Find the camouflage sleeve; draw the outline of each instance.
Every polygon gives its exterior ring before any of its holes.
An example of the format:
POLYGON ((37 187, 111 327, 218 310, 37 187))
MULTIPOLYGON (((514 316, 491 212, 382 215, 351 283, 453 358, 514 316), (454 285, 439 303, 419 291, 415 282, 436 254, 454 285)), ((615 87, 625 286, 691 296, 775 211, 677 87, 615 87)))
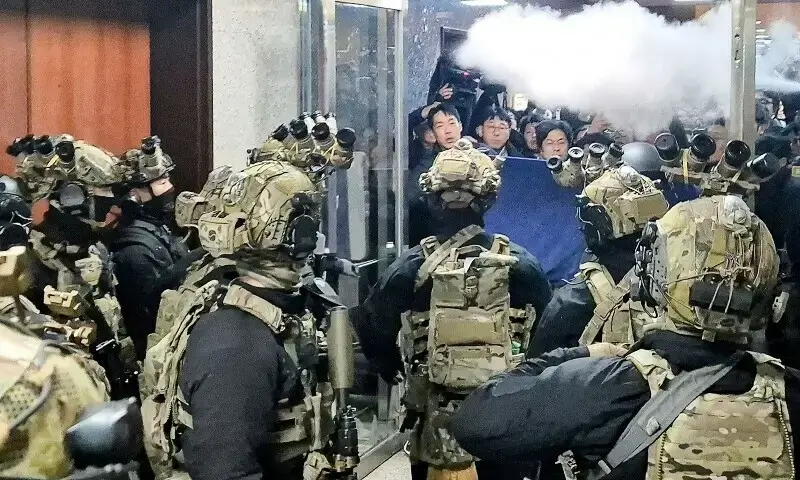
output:
POLYGON ((569 349, 558 349, 542 357, 524 362, 512 371, 495 377, 470 395, 453 418, 449 428, 461 446, 476 457, 494 462, 513 461, 532 461, 559 454, 570 449, 581 455, 608 453, 624 428, 650 397, 648 386, 633 364, 624 359, 614 357, 588 358, 586 348, 577 347, 569 349))
POLYGON ((8 470, 0 469, 0 475, 8 475, 41 478, 61 478, 67 474, 70 464, 64 440, 65 431, 74 424, 85 407, 109 400, 105 387, 100 380, 86 370, 82 362, 69 355, 51 352, 41 368, 27 371, 22 381, 14 385, 0 404, 0 409, 10 413, 17 413, 22 405, 33 405, 50 384, 51 388, 43 403, 25 423, 25 435, 29 440, 27 444, 13 441, 14 431, 10 435, 7 445, 0 445, 0 460, 16 458, 11 464, 0 461, 8 470), (24 450, 13 451, 15 446, 28 445, 24 450))

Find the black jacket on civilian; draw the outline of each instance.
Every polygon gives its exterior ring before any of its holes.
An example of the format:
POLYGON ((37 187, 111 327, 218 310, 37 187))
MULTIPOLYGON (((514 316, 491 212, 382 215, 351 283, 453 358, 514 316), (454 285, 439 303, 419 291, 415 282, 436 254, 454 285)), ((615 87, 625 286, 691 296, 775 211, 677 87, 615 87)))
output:
MULTIPOLYGON (((472 393, 453 417, 449 428, 462 447, 475 456, 492 462, 527 463, 543 459, 551 460, 567 450, 572 450, 581 467, 594 464, 609 452, 629 422, 650 398, 649 386, 635 366, 627 359, 616 357, 590 358, 586 347, 555 350, 534 359, 527 360, 511 371, 498 375, 472 393)), ((724 362, 738 348, 731 344, 705 342, 699 338, 684 336, 669 331, 656 331, 648 334, 641 340, 641 348, 653 350, 668 362, 673 372, 690 371, 705 366, 724 362)), ((709 389, 708 393, 725 394, 742 394, 752 387, 756 371, 752 357, 746 355, 736 367, 709 389)), ((788 367, 785 374, 786 394, 794 446, 800 444, 800 372, 788 367)), ((606 479, 643 479, 647 468, 647 454, 646 450, 613 471, 606 479)), ((795 469, 797 473, 800 456, 795 456, 795 469)))
POLYGON ((421 174, 429 170, 433 164, 436 156, 441 152, 441 148, 437 145, 431 150, 425 150, 421 152, 421 156, 415 167, 409 170, 406 180, 406 187, 405 191, 406 199, 409 211, 409 246, 417 246, 425 238, 434 234, 431 223, 431 215, 427 203, 424 198, 418 182, 421 174))

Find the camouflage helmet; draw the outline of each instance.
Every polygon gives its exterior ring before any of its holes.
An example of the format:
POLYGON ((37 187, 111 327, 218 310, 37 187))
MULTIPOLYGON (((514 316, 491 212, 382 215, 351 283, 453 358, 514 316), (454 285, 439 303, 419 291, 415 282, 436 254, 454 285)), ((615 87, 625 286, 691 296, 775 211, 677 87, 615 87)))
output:
POLYGON ((40 148, 32 153, 24 152, 18 155, 17 173, 34 201, 57 195, 64 185, 77 185, 86 195, 97 196, 111 196, 111 188, 123 182, 123 170, 118 158, 111 153, 97 146, 81 140, 76 140, 70 135, 63 134, 53 137, 39 137, 48 148, 40 148))
POLYGON ((500 176, 494 163, 488 156, 474 148, 471 142, 467 139, 460 139, 454 147, 438 154, 431 168, 420 176, 419 183, 421 190, 426 193, 438 194, 446 207, 456 209, 469 207, 476 198, 486 199, 495 197, 501 183, 500 176))
POLYGON ((303 258, 313 251, 316 245, 319 222, 319 207, 321 196, 306 173, 286 162, 266 161, 251 165, 239 172, 227 174, 216 196, 211 189, 203 199, 205 212, 200 215, 196 223, 202 247, 214 256, 231 255, 238 251, 254 253, 263 253, 271 251, 282 251, 295 258, 303 258))
MULTIPOLYGON (((63 134, 55 136, 32 137, 36 145, 35 149, 27 148, 15 148, 17 160, 17 173, 30 197, 31 202, 47 199, 51 207, 47 216, 57 223, 68 221, 66 215, 94 228, 103 228, 107 226, 107 216, 112 207, 118 203, 115 190, 124 181, 123 170, 118 158, 111 153, 97 146, 82 140, 77 140, 70 135, 63 134)), ((78 234, 70 226, 61 233, 78 234)))
POLYGON ((731 195, 700 198, 678 204, 659 220, 647 225, 636 252, 637 274, 640 279, 639 293, 644 300, 665 310, 664 323, 660 327, 686 334, 701 336, 710 341, 716 339, 746 343, 749 331, 763 329, 773 301, 778 277, 779 261, 773 239, 763 222, 752 213, 741 197, 731 195))
POLYGON ((175 167, 174 163, 169 155, 163 152, 160 145, 160 139, 156 136, 151 136, 142 140, 142 144, 140 149, 133 149, 126 151, 121 158, 121 162, 125 170, 127 183, 134 185, 144 185, 164 177, 168 175, 175 167))
POLYGON ((650 179, 626 165, 608 170, 584 188, 582 194, 577 196, 578 204, 577 216, 582 225, 582 229, 590 248, 600 247, 612 240, 641 232, 648 221, 662 217, 670 208, 663 194, 650 179))
POLYGON ((196 227, 199 219, 203 214, 212 211, 215 203, 213 200, 219 197, 229 178, 234 172, 232 167, 225 165, 214 169, 209 175, 200 193, 185 191, 179 193, 175 202, 175 220, 177 225, 182 228, 189 227, 196 227))

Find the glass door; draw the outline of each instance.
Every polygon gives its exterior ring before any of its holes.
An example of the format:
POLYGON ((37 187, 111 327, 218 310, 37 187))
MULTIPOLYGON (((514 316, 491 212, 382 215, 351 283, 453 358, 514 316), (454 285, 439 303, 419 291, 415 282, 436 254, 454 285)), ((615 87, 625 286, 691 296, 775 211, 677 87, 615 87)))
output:
MULTIPOLYGON (((407 8, 404 0, 305 0, 300 2, 303 13, 302 60, 302 103, 306 111, 323 108, 335 113, 339 127, 350 127, 356 131, 354 162, 349 170, 338 172, 328 179, 324 231, 329 251, 354 263, 359 274, 358 279, 339 278, 339 293, 346 304, 351 307, 362 301, 378 277, 395 258, 406 242, 403 192, 407 134, 403 110, 404 90, 403 22, 407 8)), ((403 443, 396 436, 399 404, 396 391, 383 382, 362 356, 357 355, 357 384, 352 398, 359 409, 360 450, 362 455, 361 475, 378 465, 403 443)))

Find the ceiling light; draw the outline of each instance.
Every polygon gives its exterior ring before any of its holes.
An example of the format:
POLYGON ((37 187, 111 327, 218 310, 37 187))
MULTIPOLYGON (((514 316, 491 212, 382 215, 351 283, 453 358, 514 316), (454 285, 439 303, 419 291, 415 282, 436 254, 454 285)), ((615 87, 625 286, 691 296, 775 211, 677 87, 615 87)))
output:
POLYGON ((505 6, 508 4, 507 0, 461 0, 461 3, 466 6, 477 7, 498 7, 505 6))

